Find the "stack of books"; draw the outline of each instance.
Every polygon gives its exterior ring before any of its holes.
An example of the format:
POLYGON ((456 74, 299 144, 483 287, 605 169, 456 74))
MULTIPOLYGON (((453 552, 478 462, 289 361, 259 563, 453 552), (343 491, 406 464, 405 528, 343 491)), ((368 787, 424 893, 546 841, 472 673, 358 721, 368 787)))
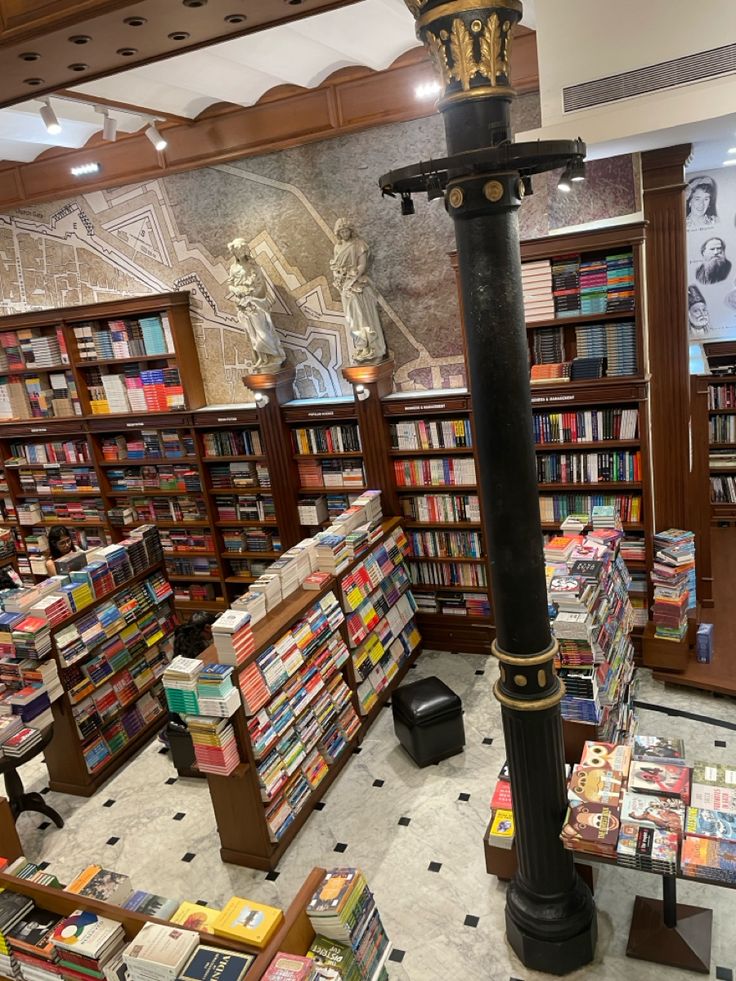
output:
POLYGON ((621 824, 621 795, 631 760, 631 749, 627 746, 587 741, 579 764, 573 767, 568 790, 569 806, 560 837, 565 847, 572 850, 615 857, 621 824))
POLYGON ((198 692, 198 678, 204 666, 202 661, 179 656, 174 658, 163 673, 163 682, 168 706, 172 712, 186 714, 199 714, 198 692))
POLYGON ((121 923, 87 911, 78 910, 61 920, 54 929, 51 938, 52 942, 58 953, 58 964, 62 977, 84 977, 101 978, 105 977, 105 968, 109 966, 125 944, 124 931, 121 923))
POLYGON ((317 496, 315 497, 304 497, 300 498, 298 508, 299 519, 302 526, 308 527, 312 527, 320 525, 328 519, 328 514, 326 500, 324 496, 317 496))
POLYGON ((252 627, 266 616, 266 598, 264 593, 251 588, 235 600, 232 605, 231 610, 240 611, 249 613, 251 626, 252 627))
POLYGON ((340 534, 334 534, 327 532, 322 532, 315 535, 316 547, 316 571, 325 572, 333 576, 339 575, 348 564, 350 558, 346 542, 345 536, 340 534))
MULTIPOLYGON (((35 906, 20 919, 8 934, 10 953, 16 964, 17 968, 15 976, 23 981, 56 981, 59 977, 58 952, 52 943, 51 936, 61 919, 60 915, 35 906)), ((29 877, 34 881, 40 881, 36 876, 44 874, 34 872, 29 876, 22 873, 26 870, 19 870, 19 877, 29 877)), ((29 869, 35 867, 29 863, 29 869)), ((0 972, 2 967, 0 954, 0 972)))
POLYGON ((579 284, 580 260, 578 256, 567 256, 553 259, 551 264, 553 297, 554 301, 554 313, 556 318, 574 317, 579 315, 580 307, 579 284))
POLYGON ((229 776, 241 762, 235 734, 231 724, 226 718, 195 715, 188 715, 187 720, 187 727, 192 738, 197 765, 200 771, 229 776))
POLYGON ((317 935, 307 954, 319 967, 339 971, 342 978, 370 979, 382 977, 391 946, 373 896, 361 871, 354 868, 341 868, 328 871, 307 907, 307 915, 317 935))
POLYGON ((491 816, 487 833, 488 843, 493 846, 508 849, 513 847, 515 830, 514 826, 512 794, 508 764, 504 762, 493 790, 491 801, 491 816))
POLYGON ((132 942, 125 947, 122 957, 131 981, 175 981, 200 943, 198 933, 177 926, 146 922, 132 942))
POLYGON ((218 661, 222 664, 234 666, 240 665, 253 653, 254 645, 250 613, 244 610, 231 609, 220 615, 212 626, 213 641, 217 652, 218 661))
POLYGON ((0 973, 7 979, 20 978, 20 969, 15 950, 10 943, 10 935, 15 927, 23 922, 28 915, 32 913, 34 904, 32 900, 23 895, 4 889, 0 894, 0 973))
POLYGON ((655 534, 654 539, 655 561, 651 576, 654 587, 654 603, 652 609, 652 618, 655 624, 655 635, 659 638, 680 642, 687 633, 687 610, 694 609, 696 601, 694 533, 677 529, 670 529, 655 534))
POLYGON ((525 319, 527 323, 531 323, 554 318, 555 310, 553 295, 552 270, 549 258, 536 261, 522 263, 522 286, 524 305, 525 319))
POLYGON ((197 679, 197 694, 200 714, 208 716, 230 717, 240 706, 241 702, 238 690, 233 684, 232 675, 234 670, 232 666, 217 663, 213 664, 205 664, 197 679))
POLYGON ((19 759, 27 755, 37 745, 41 742, 42 734, 40 730, 34 727, 22 726, 17 732, 5 739, 0 747, 4 756, 13 759, 19 759))
POLYGON ((282 601, 281 586, 281 581, 279 576, 265 573, 260 575, 250 587, 249 591, 260 593, 265 601, 267 613, 271 611, 282 601))

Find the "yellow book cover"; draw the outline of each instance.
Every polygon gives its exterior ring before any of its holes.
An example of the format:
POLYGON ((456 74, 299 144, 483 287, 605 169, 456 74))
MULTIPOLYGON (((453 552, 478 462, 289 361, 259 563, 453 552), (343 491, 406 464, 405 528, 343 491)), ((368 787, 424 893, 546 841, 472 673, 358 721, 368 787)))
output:
POLYGON ((66 886, 65 891, 73 893, 79 894, 102 869, 100 865, 90 865, 81 871, 70 884, 66 886))
POLYGON ((283 919, 282 910, 237 897, 232 897, 226 904, 214 925, 214 933, 236 940, 242 940, 247 944, 261 948, 265 946, 283 919))
POLYGON ((490 829, 489 835, 497 837, 510 838, 514 838, 514 828, 513 815, 512 811, 504 809, 497 809, 494 814, 490 829))
POLYGON ((202 906, 195 903, 184 901, 180 905, 169 921, 189 929, 207 933, 214 934, 214 925, 221 912, 217 909, 202 906))

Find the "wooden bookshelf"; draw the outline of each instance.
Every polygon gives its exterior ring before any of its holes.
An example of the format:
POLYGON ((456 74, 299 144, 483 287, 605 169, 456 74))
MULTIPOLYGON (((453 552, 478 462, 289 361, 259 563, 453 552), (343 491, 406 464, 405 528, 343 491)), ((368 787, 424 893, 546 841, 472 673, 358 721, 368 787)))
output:
MULTIPOLYGON (((227 938, 199 932, 199 944, 219 947, 226 951, 252 954, 255 958, 247 973, 255 981, 263 978, 277 951, 305 955, 316 935, 307 914, 307 906, 323 880, 326 869, 316 867, 311 870, 298 890, 293 900, 284 911, 284 918, 267 945, 261 950, 227 938)), ((126 941, 131 941, 147 922, 164 924, 168 922, 114 905, 0 873, 0 888, 29 897, 37 907, 65 917, 80 909, 118 922, 123 926, 126 941)), ((9 857, 6 851, 3 857, 9 857)))
POLYGON ((478 464, 474 448, 471 398, 465 389, 441 392, 397 393, 383 398, 384 438, 390 458, 393 489, 411 547, 407 560, 416 573, 412 575, 412 588, 416 591, 420 605, 417 619, 425 647, 489 654, 492 637, 492 606, 481 502, 478 493, 477 479, 470 483, 398 483, 398 470, 406 459, 408 474, 416 473, 423 456, 433 468, 444 458, 449 471, 458 460, 464 474, 471 462, 477 476, 478 464), (451 501, 466 498, 472 501, 479 520, 437 521, 418 519, 416 501, 428 495, 451 501), (466 578, 470 578, 474 569, 482 581, 453 585, 443 582, 430 585, 418 574, 422 568, 437 570, 437 576, 449 575, 453 567, 468 570, 466 578), (438 551, 450 545, 478 553, 477 557, 426 554, 430 550, 438 551), (448 615, 444 611, 450 602, 467 611, 463 614, 448 615), (467 609, 464 593, 482 604, 476 609, 467 609), (416 440, 421 445, 416 448, 402 448, 416 440), (435 445, 441 440, 448 448, 435 445))
MULTIPOLYGON (((221 843, 220 855, 224 861, 252 868, 270 870, 274 868, 327 789, 340 773, 376 716, 376 708, 389 697, 421 650, 419 645, 406 657, 369 712, 363 714, 358 693, 362 679, 356 675, 352 659, 353 651, 344 622, 336 630, 323 636, 320 646, 337 633, 344 642, 350 655, 340 668, 330 672, 329 679, 341 674, 350 694, 349 702, 359 722, 357 729, 335 759, 328 763, 328 771, 304 802, 278 841, 272 841, 266 819, 267 803, 262 800, 257 759, 248 728, 248 718, 242 705, 231 718, 243 765, 229 776, 207 773, 207 779, 221 843)), ((337 578, 332 578, 319 590, 297 589, 253 627, 254 651, 235 670, 235 676, 250 668, 264 650, 279 639, 323 597, 332 592, 342 602, 341 582, 374 549, 400 528, 399 519, 384 519, 381 536, 364 554, 350 562, 337 578)), ((205 661, 217 660, 215 647, 210 647, 202 656, 205 661)), ((267 705, 280 693, 273 692, 267 705)), ((278 799, 281 787, 273 798, 278 799)))
POLYGON ((44 752, 49 775, 49 786, 54 791, 89 797, 126 762, 167 719, 161 698, 160 679, 153 670, 153 677, 137 690, 135 696, 124 703, 119 701, 113 714, 107 711, 88 735, 82 736, 76 724, 73 710, 134 666, 150 659, 167 640, 174 622, 172 597, 155 604, 159 615, 164 617, 170 628, 163 638, 146 650, 138 652, 124 665, 102 678, 78 696, 72 696, 73 680, 84 664, 99 654, 99 644, 67 663, 56 648, 56 637, 62 631, 127 590, 142 584, 155 575, 166 576, 164 561, 157 561, 95 599, 85 607, 51 628, 52 652, 64 692, 52 705, 54 721, 54 737, 44 752), (87 767, 84 751, 86 745, 104 733, 105 729, 134 707, 143 696, 152 691, 162 711, 149 719, 132 735, 125 729, 127 736, 125 744, 117 750, 111 749, 110 755, 91 771, 87 767))
MULTIPOLYGON (((733 462, 736 458, 736 377, 724 375, 704 378, 700 385, 704 387, 707 406, 707 429, 705 435, 708 448, 708 467, 710 490, 710 506, 711 524, 723 524, 736 522, 736 466, 733 462)), ((696 417, 702 418, 702 412, 693 404, 690 409, 693 426, 697 426, 696 417)))

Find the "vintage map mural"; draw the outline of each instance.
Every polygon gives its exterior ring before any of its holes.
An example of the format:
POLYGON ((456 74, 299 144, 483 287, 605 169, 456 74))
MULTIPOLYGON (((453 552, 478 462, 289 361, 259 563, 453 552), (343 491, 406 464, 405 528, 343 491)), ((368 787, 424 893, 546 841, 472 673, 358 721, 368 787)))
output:
MULTIPOLYGON (((245 401, 248 395, 241 380, 249 365, 250 349, 227 289, 228 268, 227 242, 240 235, 249 242, 268 279, 274 298, 273 318, 296 372, 300 397, 331 396, 348 390, 339 369, 349 362, 349 345, 339 298, 330 277, 334 221, 344 214, 373 249, 372 273, 387 341, 397 363, 396 384, 402 389, 456 387, 464 383, 457 296, 448 254, 453 246, 452 224, 441 204, 418 201, 415 216, 401 218, 397 202, 381 198, 376 179, 382 172, 415 160, 441 156, 445 149, 440 118, 436 116, 403 124, 375 128, 362 133, 119 188, 80 194, 70 200, 28 207, 0 217, 0 314, 98 301, 153 292, 188 289, 209 404, 245 401)), ((635 160, 622 157, 590 164, 587 184, 560 202, 554 175, 536 180, 534 195, 524 204, 520 217, 522 236, 539 236, 569 224, 631 213, 638 208, 635 160)), ((525 95, 514 106, 520 129, 536 126, 537 97, 525 95)))

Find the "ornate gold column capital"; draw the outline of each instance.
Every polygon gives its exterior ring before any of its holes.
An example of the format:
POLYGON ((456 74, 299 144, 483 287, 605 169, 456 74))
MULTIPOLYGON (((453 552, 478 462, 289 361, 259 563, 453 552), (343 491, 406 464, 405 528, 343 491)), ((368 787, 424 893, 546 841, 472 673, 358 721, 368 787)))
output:
POLYGON ((442 87, 439 105, 440 110, 453 103, 470 99, 495 97, 510 98, 514 94, 510 84, 510 54, 513 26, 521 19, 522 7, 520 0, 503 0, 497 3, 484 3, 479 0, 405 0, 407 6, 416 19, 417 36, 428 50, 442 87))

